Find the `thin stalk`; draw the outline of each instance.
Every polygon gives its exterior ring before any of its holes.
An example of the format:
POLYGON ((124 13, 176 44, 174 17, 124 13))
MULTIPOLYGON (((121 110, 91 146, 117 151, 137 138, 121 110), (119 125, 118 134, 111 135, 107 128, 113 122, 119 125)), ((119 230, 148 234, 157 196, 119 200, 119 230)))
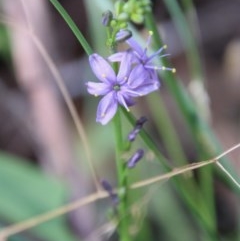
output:
MULTIPOLYGON (((185 200, 189 207, 198 218, 199 216, 199 221, 202 227, 205 227, 206 231, 208 229, 209 239, 204 239, 206 240, 213 241, 212 232, 213 234, 214 226, 212 222, 211 223, 211 218, 208 210, 205 205, 205 201, 200 192, 199 193, 195 182, 191 181, 190 183, 188 179, 180 177, 176 177, 173 181, 175 185, 176 189, 182 197, 184 201, 185 200)), ((169 164, 167 160, 161 153, 159 149, 153 141, 149 134, 148 134, 143 128, 139 134, 149 149, 152 151, 163 166, 161 167, 166 171, 174 170, 169 164)), ((122 108, 124 112, 125 116, 130 123, 134 125, 136 121, 133 115, 122 108)))
MULTIPOLYGON (((72 211, 101 199, 109 197, 109 193, 102 191, 98 191, 100 192, 93 193, 85 197, 55 209, 33 217, 21 222, 11 225, 0 230, 0 240, 6 240, 8 237, 24 231, 51 220, 72 211)), ((216 163, 218 167, 222 169, 226 175, 228 175, 240 190, 240 184, 219 164, 218 160, 223 157, 227 155, 240 147, 240 143, 239 143, 227 150, 221 154, 209 160, 191 164, 174 170, 173 171, 159 176, 160 175, 135 183, 130 186, 130 189, 135 189, 145 187, 161 181, 166 181, 172 178, 185 173, 188 171, 194 170, 211 164, 216 163)))
POLYGON ((92 48, 90 46, 75 23, 67 12, 59 2, 58 0, 49 0, 53 5, 59 13, 63 18, 68 25, 69 27, 72 31, 80 43, 87 55, 91 55, 93 52, 92 48))
MULTIPOLYGON (((219 143, 208 125, 199 115, 196 110, 192 100, 186 90, 183 86, 180 80, 173 74, 169 71, 164 71, 166 72, 162 72, 162 79, 167 87, 174 98, 178 106, 180 111, 185 119, 188 125, 192 135, 194 141, 197 145, 200 150, 208 156, 212 156, 216 154, 221 152, 221 148, 219 143)), ((146 16, 146 28, 154 32, 153 38, 155 42, 155 48, 158 48, 163 45, 162 41, 158 33, 158 30, 153 16, 150 12, 146 16)), ((233 178, 239 182, 239 178, 236 172, 229 161, 225 158, 222 158, 220 162, 224 167, 233 177, 233 178)), ((220 179, 233 190, 239 194, 239 191, 231 180, 225 177, 223 173, 215 169, 214 170, 220 179)), ((166 58, 162 58, 162 62, 164 66, 170 66, 170 64, 166 58)))
POLYGON ((130 241, 129 230, 128 232, 129 226, 129 219, 127 216, 128 207, 127 200, 128 187, 126 171, 126 166, 123 158, 122 157, 124 149, 124 142, 122 134, 122 127, 121 122, 120 109, 116 114, 113 120, 114 126, 115 137, 116 143, 115 142, 116 156, 117 175, 118 177, 118 186, 120 191, 119 194, 120 200, 119 207, 118 212, 119 210, 119 226, 118 230, 120 239, 122 241, 130 241))
POLYGON ((175 0, 164 0, 164 2, 176 26, 181 39, 186 51, 188 64, 191 74, 192 79, 203 80, 201 61, 199 57, 200 56, 198 50, 198 49, 195 43, 196 43, 192 32, 190 31, 189 26, 183 13, 177 1, 175 0))
MULTIPOLYGON (((200 52, 198 51, 197 44, 200 35, 198 26, 197 21, 196 12, 192 0, 181 0, 186 16, 185 18, 184 14, 179 5, 175 0, 167 2, 168 8, 174 21, 178 28, 177 28, 182 39, 182 42, 187 44, 188 40, 191 44, 187 51, 187 56, 188 62, 192 62, 195 67, 196 72, 195 76, 200 75, 198 76, 202 78, 197 78, 198 81, 203 81, 203 77, 200 57, 200 52), (184 35, 184 31, 189 33, 184 35)), ((213 169, 212 167, 206 168, 199 170, 199 174, 200 186, 206 200, 206 201, 210 206, 210 210, 213 216, 216 216, 215 211, 214 193, 213 180, 212 173, 213 169)), ((208 111, 205 104, 203 112, 207 113, 208 111)), ((203 155, 202 158, 208 158, 210 155, 203 155)), ((194 76, 191 77, 194 78, 194 76)))
MULTIPOLYGON (((163 165, 164 169, 168 171, 172 169, 172 168, 169 163, 167 159, 163 156, 159 149, 159 148, 154 142, 148 133, 143 129, 142 129, 139 134, 149 149, 152 150, 156 157, 160 162, 163 165)), ((122 111, 127 119, 131 124, 133 126, 134 126, 136 122, 136 118, 129 112, 124 108, 121 108, 122 111)))
POLYGON ((174 126, 168 113, 165 107, 162 99, 158 93, 156 95, 156 93, 149 96, 148 101, 148 105, 154 118, 153 119, 156 125, 159 134, 161 134, 163 143, 164 144, 169 156, 173 162, 173 163, 178 164, 186 164, 186 158, 184 153, 174 126), (157 103, 157 106, 152 104, 153 103, 157 103))
MULTIPOLYGON (((185 119, 189 126, 195 141, 197 145, 205 147, 201 141, 202 141, 201 137, 206 128, 206 124, 201 121, 200 117, 196 111, 195 112, 194 106, 189 104, 191 102, 188 96, 185 92, 183 87, 178 84, 174 79, 173 75, 169 74, 166 82, 170 90, 175 98, 176 98, 177 102, 181 108, 184 115, 185 119)), ((213 195, 212 188, 204 188, 204 195, 206 195, 207 199, 211 205, 209 206, 205 205, 205 208, 208 208, 210 215, 208 215, 208 222, 211 227, 211 234, 213 229, 215 230, 213 233, 217 233, 216 230, 216 220, 215 215, 213 195)), ((155 43, 158 48, 163 44, 158 33, 156 25, 152 14, 148 14, 146 24, 148 28, 154 32, 154 37, 155 43)), ((211 179, 212 174, 211 169, 203 171, 202 177, 208 177, 204 181, 204 187, 207 185, 207 187, 212 186, 212 177, 211 179)), ((204 156, 209 157, 211 152, 206 151, 209 149, 201 148, 199 154, 204 153, 204 156)), ((206 136, 203 137, 206 138, 206 136)), ((206 140, 209 141, 209 139, 206 140)))

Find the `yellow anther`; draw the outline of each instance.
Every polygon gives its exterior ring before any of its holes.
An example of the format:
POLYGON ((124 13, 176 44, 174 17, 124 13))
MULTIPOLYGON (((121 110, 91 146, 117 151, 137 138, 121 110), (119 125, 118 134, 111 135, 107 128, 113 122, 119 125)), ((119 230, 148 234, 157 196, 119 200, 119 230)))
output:
POLYGON ((176 69, 174 67, 172 70, 172 73, 176 73, 176 69))
POLYGON ((166 70, 166 67, 162 66, 162 70, 166 70))
POLYGON ((167 45, 164 45, 163 48, 166 49, 167 49, 167 45))
POLYGON ((153 35, 153 31, 150 30, 149 33, 149 35, 153 35))

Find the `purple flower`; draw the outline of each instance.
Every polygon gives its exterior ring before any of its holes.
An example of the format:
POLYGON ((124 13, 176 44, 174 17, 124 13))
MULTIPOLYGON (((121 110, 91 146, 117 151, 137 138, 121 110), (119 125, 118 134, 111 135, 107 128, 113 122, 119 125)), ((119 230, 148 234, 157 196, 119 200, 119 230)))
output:
POLYGON ((159 88, 159 84, 158 80, 154 79, 149 79, 144 68, 140 65, 133 67, 131 63, 132 55, 127 52, 124 55, 123 54, 118 73, 116 74, 109 63, 102 57, 96 53, 89 56, 90 65, 94 73, 101 82, 86 82, 88 92, 93 95, 98 96, 100 95, 104 97, 100 101, 97 110, 97 114, 96 121, 101 123, 103 125, 107 124, 111 120, 115 114, 117 110, 119 104, 125 107, 129 111, 128 107, 134 104, 133 98, 145 95, 158 89, 159 88))
MULTIPOLYGON (((168 68, 164 66, 158 66, 154 65, 152 61, 154 57, 158 56, 159 55, 159 57, 163 57, 168 56, 168 54, 160 55, 159 54, 168 46, 165 45, 158 50, 156 52, 149 56, 147 55, 147 51, 151 42, 151 40, 153 33, 154 32, 150 31, 146 46, 147 47, 143 48, 139 45, 137 41, 135 41, 132 37, 126 40, 126 41, 131 48, 130 51, 132 54, 132 63, 136 65, 142 65, 144 68, 148 73, 150 77, 155 79, 157 78, 157 74, 156 70, 169 70, 173 72, 177 71, 173 68, 168 68)), ((125 52, 121 52, 114 54, 109 57, 109 60, 113 62, 117 62, 121 61, 123 53, 125 52)), ((121 36, 124 30, 121 30, 117 35, 121 36)))

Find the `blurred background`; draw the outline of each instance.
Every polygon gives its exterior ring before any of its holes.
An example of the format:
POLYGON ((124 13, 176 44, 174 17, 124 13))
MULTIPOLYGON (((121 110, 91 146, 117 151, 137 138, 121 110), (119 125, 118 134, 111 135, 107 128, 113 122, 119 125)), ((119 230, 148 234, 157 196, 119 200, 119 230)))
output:
MULTIPOLYGON (((51 69, 54 63, 61 75, 67 90, 74 104, 87 136, 97 179, 105 178, 116 184, 114 157, 114 144, 111 126, 102 127, 94 121, 98 99, 87 95, 84 82, 95 79, 88 65, 88 58, 69 28, 48 0, 2 0, 0 18, 0 226, 3 227, 26 219, 87 195, 95 191, 95 182, 87 161, 86 151, 79 137, 74 122, 51 69), (43 56, 42 45, 49 56, 43 56)), ((168 46, 169 58, 184 85, 196 100, 197 107, 216 135, 224 150, 239 142, 240 138, 240 21, 240 0, 195 0, 190 8, 184 7, 184 1, 178 1, 183 10, 190 29, 195 39, 201 62, 201 75, 193 75, 187 56, 188 48, 181 35, 181 30, 170 13, 165 1, 152 1, 154 14, 164 41, 168 46), (199 78, 204 87, 198 85, 199 78)), ((146 190, 136 191, 136 196, 143 198, 132 208, 137 223, 130 228, 139 240, 170 240, 179 241, 202 240, 201 233, 193 217, 169 183, 158 186, 154 185, 148 193, 146 190)), ((107 219, 108 209, 111 209, 111 201, 105 200, 87 206, 54 220, 9 238, 9 240, 37 241, 108 240, 115 240, 114 227, 107 219)), ((105 44, 105 30, 101 23, 101 13, 112 7, 112 2, 103 0, 60 0, 63 5, 96 52, 108 56, 105 44)), ((217 179, 214 183, 214 191, 219 234, 222 240, 239 240, 239 198, 217 179)), ((163 83, 161 94, 184 150, 187 160, 199 161, 194 144, 176 104, 163 83)), ((133 180, 140 180, 160 173, 161 168, 149 152, 138 170, 133 171, 133 180)), ((162 143, 163 136, 156 134, 156 124, 150 119, 146 127, 152 133, 161 150, 171 161, 171 157, 162 143)), ((231 163, 240 176, 240 151, 230 154, 231 163)), ((136 115, 152 115, 144 100, 139 100, 142 109, 135 109, 136 115)), ((139 34, 146 38, 147 33, 141 25, 136 27, 139 34)), ((126 130, 130 130, 130 126, 126 123, 126 130)), ((143 144, 140 140, 135 146, 143 144)))

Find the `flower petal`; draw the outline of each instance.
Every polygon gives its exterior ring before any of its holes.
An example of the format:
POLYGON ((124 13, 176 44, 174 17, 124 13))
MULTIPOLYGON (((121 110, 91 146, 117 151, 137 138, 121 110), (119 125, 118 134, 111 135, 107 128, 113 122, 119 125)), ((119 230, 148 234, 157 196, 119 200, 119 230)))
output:
POLYGON ((136 41, 132 38, 131 38, 126 41, 130 47, 134 50, 136 55, 140 58, 141 58, 144 53, 144 52, 143 48, 139 45, 137 41, 136 41))
POLYGON ((138 96, 143 96, 148 94, 159 89, 160 85, 159 81, 157 80, 148 80, 150 81, 146 81, 142 83, 142 84, 132 90, 136 92, 140 95, 138 96))
POLYGON ((123 57, 125 53, 126 52, 120 52, 113 54, 108 57, 108 60, 112 62, 118 62, 122 61, 123 57))
POLYGON ((99 103, 97 111, 97 116, 96 121, 101 123, 103 125, 107 124, 113 117, 115 114, 117 110, 118 106, 117 98, 116 97, 116 93, 113 91, 103 97, 99 103))
POLYGON ((130 88, 133 88, 140 85, 141 83, 145 81, 146 78, 147 80, 148 75, 149 75, 147 70, 141 65, 138 65, 134 67, 131 72, 128 79, 128 85, 132 87, 130 88))
POLYGON ((94 73, 99 80, 103 82, 107 83, 111 82, 112 83, 116 81, 116 75, 114 71, 110 65, 104 58, 99 55, 95 53, 95 54, 90 55, 89 58, 90 65, 94 73))
POLYGON ((123 56, 119 69, 119 71, 117 77, 117 82, 120 84, 122 84, 127 81, 129 75, 131 70, 132 65, 131 58, 132 60, 132 55, 128 52, 126 52, 123 56))
POLYGON ((109 84, 105 83, 88 82, 86 84, 87 88, 87 91, 91 94, 97 96, 102 95, 106 95, 111 90, 109 84))
POLYGON ((126 100, 128 99, 127 95, 126 97, 127 97, 125 100, 125 96, 123 96, 128 94, 126 92, 118 91, 117 94, 117 98, 119 103, 126 108, 127 111, 129 111, 128 105, 126 100))
POLYGON ((125 91, 126 89, 124 86, 121 91, 118 91, 118 102, 128 110, 129 105, 130 106, 132 106, 136 103, 135 102, 132 97, 132 94, 131 97, 127 91, 125 91))

